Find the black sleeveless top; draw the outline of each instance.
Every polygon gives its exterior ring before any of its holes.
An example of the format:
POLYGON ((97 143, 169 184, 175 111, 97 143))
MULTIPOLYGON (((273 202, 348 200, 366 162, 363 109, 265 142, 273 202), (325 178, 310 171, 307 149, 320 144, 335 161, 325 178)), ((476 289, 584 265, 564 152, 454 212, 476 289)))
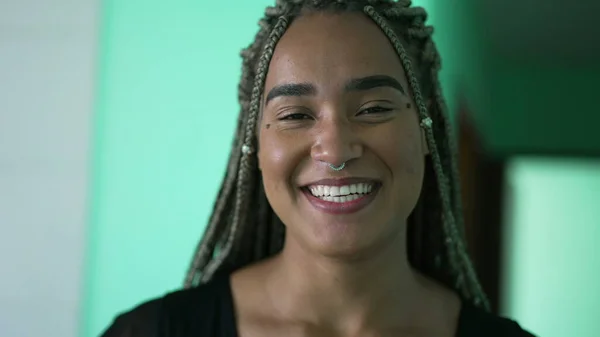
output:
MULTIPOLYGON (((220 276, 212 281, 195 288, 177 291, 160 298, 148 301, 127 312, 119 315, 101 337, 238 337, 233 300, 229 276, 220 276)), ((456 337, 535 337, 523 329, 514 321, 495 316, 465 303, 461 309, 456 337)))

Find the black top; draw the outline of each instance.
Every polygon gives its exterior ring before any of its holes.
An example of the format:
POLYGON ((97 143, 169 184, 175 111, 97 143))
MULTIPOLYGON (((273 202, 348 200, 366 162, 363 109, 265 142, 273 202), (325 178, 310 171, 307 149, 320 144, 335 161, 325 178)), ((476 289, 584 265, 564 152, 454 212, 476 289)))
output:
MULTIPOLYGON (((238 337, 237 331, 233 299, 229 280, 229 276, 216 278, 212 281, 195 288, 177 291, 160 298, 145 302, 132 310, 118 316, 113 323, 100 337, 238 337)), ((495 316, 465 303, 461 309, 456 337, 535 337, 523 329, 514 321, 495 316)))

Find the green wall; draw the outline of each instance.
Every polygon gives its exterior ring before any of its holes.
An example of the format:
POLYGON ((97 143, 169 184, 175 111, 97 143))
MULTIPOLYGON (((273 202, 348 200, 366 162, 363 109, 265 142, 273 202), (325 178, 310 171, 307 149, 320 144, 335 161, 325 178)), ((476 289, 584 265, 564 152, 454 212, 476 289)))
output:
MULTIPOLYGON (((90 207, 81 336, 89 337, 96 336, 107 326, 118 311, 128 309, 142 301, 180 287, 190 258, 207 220, 226 164, 238 111, 237 88, 241 66, 239 53, 252 39, 265 6, 272 4, 272 0, 246 0, 205 2, 184 0, 164 1, 131 0, 127 1, 105 0, 102 4, 96 111, 94 130, 90 207)), ((431 11, 431 22, 439 24, 437 28, 442 55, 448 53, 442 78, 445 87, 451 87, 458 68, 452 60, 450 40, 455 24, 429 1, 416 1, 431 11)))
POLYGON ((511 161, 508 171, 507 216, 506 231, 504 288, 505 294, 502 312, 511 317, 516 317, 523 326, 543 337, 561 337, 566 336, 589 337, 600 336, 600 325, 597 320, 600 315, 600 247, 598 243, 600 234, 600 159, 586 159, 536 158, 519 157, 511 161))

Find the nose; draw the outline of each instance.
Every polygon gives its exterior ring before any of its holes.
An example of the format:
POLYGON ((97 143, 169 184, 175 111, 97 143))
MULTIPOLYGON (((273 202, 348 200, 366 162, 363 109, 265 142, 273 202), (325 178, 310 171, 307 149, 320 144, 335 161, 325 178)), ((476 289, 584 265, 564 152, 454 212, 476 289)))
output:
POLYGON ((316 161, 337 166, 339 166, 363 155, 363 147, 361 143, 360 138, 356 131, 352 127, 349 121, 340 120, 321 121, 321 126, 320 126, 316 134, 314 143, 311 149, 311 157, 316 161))

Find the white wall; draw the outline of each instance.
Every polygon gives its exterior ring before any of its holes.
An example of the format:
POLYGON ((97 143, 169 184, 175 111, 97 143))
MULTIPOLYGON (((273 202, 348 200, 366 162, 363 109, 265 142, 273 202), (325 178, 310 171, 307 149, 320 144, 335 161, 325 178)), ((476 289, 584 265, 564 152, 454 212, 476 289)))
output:
POLYGON ((95 62, 97 0, 1 0, 0 5, 0 337, 75 337, 78 329, 84 245, 86 187, 95 62))

